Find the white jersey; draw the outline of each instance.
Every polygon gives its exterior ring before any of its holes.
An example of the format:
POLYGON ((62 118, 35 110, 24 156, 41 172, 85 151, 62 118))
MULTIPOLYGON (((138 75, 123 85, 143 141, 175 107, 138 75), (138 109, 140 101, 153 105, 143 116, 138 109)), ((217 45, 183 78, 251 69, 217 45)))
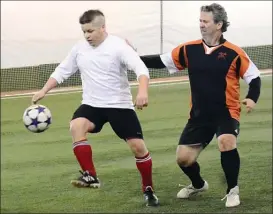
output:
POLYGON ((79 41, 72 49, 68 55, 59 65, 52 74, 51 77, 55 79, 59 84, 79 70, 81 76, 83 93, 82 96, 82 104, 90 105, 94 107, 113 108, 119 108, 134 109, 130 87, 127 75, 127 70, 131 70, 134 71, 138 79, 140 75, 146 75, 149 79, 149 71, 136 52, 127 44, 125 40, 113 35, 108 35, 104 41, 97 47, 93 47, 85 40, 79 41))

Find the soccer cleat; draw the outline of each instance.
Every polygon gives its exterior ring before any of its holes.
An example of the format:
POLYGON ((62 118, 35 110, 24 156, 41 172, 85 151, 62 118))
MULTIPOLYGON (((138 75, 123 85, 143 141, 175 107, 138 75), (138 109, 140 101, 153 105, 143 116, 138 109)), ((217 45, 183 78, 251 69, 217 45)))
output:
POLYGON ((98 188, 100 187, 100 183, 98 178, 91 175, 90 175, 88 171, 83 171, 85 172, 79 171, 79 172, 83 175, 78 178, 79 179, 71 180, 71 184, 75 186, 76 187, 85 187, 98 188))
POLYGON ((222 199, 220 200, 224 200, 227 199, 226 202, 225 206, 228 207, 234 207, 239 205, 240 204, 239 193, 239 188, 240 187, 236 186, 235 187, 231 189, 227 195, 222 199))
POLYGON ((159 201, 156 195, 155 195, 153 190, 151 186, 147 186, 145 189, 144 194, 144 199, 146 203, 146 205, 147 207, 154 206, 154 207, 159 205, 159 201))
POLYGON ((189 198, 191 196, 198 194, 200 192, 202 192, 208 190, 209 187, 207 182, 205 180, 203 188, 198 189, 194 188, 192 184, 190 184, 190 185, 183 188, 177 193, 177 198, 184 199, 189 198))

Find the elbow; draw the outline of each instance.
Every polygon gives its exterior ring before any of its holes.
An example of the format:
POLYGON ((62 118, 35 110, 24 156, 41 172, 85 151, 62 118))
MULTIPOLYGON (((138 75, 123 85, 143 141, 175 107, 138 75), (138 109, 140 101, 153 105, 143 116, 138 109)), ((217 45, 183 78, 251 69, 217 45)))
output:
POLYGON ((139 82, 142 78, 143 79, 147 81, 149 81, 150 78, 149 73, 141 73, 143 74, 139 74, 137 77, 137 79, 139 82))
POLYGON ((67 71, 69 70, 60 66, 59 65, 51 75, 50 77, 54 78, 57 82, 59 84, 63 83, 64 81, 70 77, 71 73, 72 72, 67 71))
POLYGON ((64 82, 64 78, 60 75, 57 73, 55 72, 51 74, 50 78, 54 79, 55 81, 56 79, 57 84, 60 84, 64 82))

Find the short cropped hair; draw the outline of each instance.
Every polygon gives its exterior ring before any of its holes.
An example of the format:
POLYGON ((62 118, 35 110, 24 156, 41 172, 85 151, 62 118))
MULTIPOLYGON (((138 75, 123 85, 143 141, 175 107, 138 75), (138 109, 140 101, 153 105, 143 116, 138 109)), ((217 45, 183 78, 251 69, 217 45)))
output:
POLYGON ((89 11, 85 11, 79 19, 79 23, 82 24, 86 24, 91 22, 98 16, 103 16, 104 18, 104 14, 99 10, 87 10, 89 11))
POLYGON ((221 30, 222 32, 226 32, 227 31, 227 27, 230 25, 230 21, 229 23, 227 13, 225 9, 225 8, 220 5, 216 3, 212 3, 211 5, 206 5, 201 7, 201 12, 212 12, 214 21, 214 23, 224 22, 223 23, 221 30))

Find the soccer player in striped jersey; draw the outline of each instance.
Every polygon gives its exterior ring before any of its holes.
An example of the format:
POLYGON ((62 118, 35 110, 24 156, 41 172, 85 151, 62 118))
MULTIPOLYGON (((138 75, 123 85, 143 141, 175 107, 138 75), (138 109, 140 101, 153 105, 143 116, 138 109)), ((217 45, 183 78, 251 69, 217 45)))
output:
POLYGON ((197 161, 196 161, 200 153, 212 140, 215 134, 217 138, 219 149, 221 153, 221 163, 227 182, 226 200, 225 207, 234 207, 240 204, 238 179, 240 166, 240 159, 236 144, 236 140, 239 133, 239 126, 241 107, 241 103, 246 105, 247 112, 251 112, 257 102, 260 95, 261 81, 259 71, 249 57, 242 49, 226 40, 223 36, 223 32, 226 32, 229 25, 227 14, 224 8, 218 4, 215 3, 201 7, 200 16, 200 28, 202 39, 184 43, 174 48, 171 52, 160 55, 143 56, 141 58, 148 68, 163 68, 167 67, 168 71, 172 73, 188 68, 188 72, 191 91, 191 107, 188 121, 181 135, 177 149, 177 162, 182 171, 191 179, 191 184, 180 190, 177 195, 178 198, 186 198, 208 189, 208 183, 200 176, 200 167, 197 161), (240 77, 249 85, 249 91, 245 98, 240 103, 240 77))
POLYGON ((36 103, 40 100, 52 89, 78 71, 80 72, 83 90, 82 97, 82 103, 75 112, 70 123, 70 130, 73 140, 73 147, 74 153, 80 166, 82 175, 77 179, 70 181, 74 186, 81 187, 100 187, 100 182, 93 162, 91 145, 87 142, 87 134, 100 132, 104 124, 109 122, 113 130, 117 136, 127 142, 135 156, 137 169, 139 170, 142 180, 142 189, 147 206, 155 206, 159 205, 158 199, 154 193, 152 177, 152 160, 148 150, 143 139, 142 129, 134 108, 141 109, 148 105, 148 95, 149 73, 147 68, 135 51, 128 46, 125 40, 113 35, 107 33, 105 25, 105 18, 103 13, 98 10, 88 10, 81 16, 79 20, 85 39, 76 43, 68 55, 58 66, 52 74, 42 89, 33 96, 32 102, 36 103), (138 91, 134 104, 127 76, 127 70, 131 70, 135 72, 139 84, 138 91))

